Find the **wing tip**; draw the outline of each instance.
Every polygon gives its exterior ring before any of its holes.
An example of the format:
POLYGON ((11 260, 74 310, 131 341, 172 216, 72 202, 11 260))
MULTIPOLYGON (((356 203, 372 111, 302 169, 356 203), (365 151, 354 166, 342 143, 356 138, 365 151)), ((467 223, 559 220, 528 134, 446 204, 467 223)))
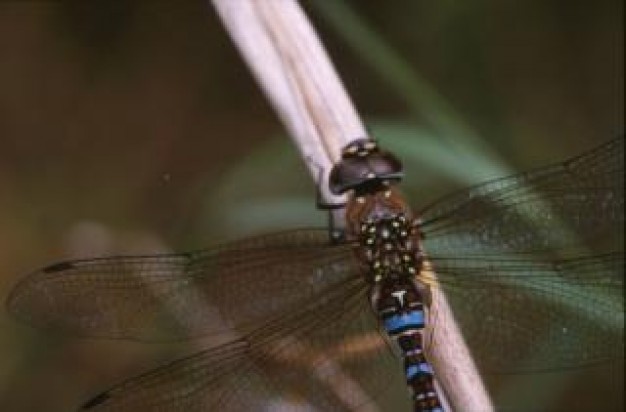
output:
POLYGON ((108 400, 111 396, 110 396, 109 392, 103 392, 87 401, 80 407, 79 411, 91 410, 92 409, 102 404, 108 400))
POLYGON ((52 273, 59 272, 67 270, 74 268, 74 264, 72 262, 66 261, 65 262, 61 262, 49 265, 49 266, 44 267, 41 271, 44 273, 52 273))

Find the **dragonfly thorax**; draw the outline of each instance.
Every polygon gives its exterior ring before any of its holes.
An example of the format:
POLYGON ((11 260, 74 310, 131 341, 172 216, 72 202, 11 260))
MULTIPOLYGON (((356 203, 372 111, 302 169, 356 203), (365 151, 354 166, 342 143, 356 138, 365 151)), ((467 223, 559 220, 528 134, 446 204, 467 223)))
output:
POLYGON ((416 241, 415 230, 410 221, 402 213, 391 217, 387 217, 379 219, 369 219, 361 224, 357 237, 361 250, 362 260, 368 265, 368 281, 375 283, 391 279, 412 279, 418 272, 421 265, 421 255, 416 241))

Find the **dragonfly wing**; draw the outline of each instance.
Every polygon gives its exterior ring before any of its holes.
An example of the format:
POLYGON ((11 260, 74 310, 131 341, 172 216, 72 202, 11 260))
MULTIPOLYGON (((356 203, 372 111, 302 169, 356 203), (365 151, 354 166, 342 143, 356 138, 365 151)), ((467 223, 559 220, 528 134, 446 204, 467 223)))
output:
POLYGON ((201 411, 209 410, 232 411, 275 410, 302 410, 345 411, 369 407, 373 409, 380 398, 392 385, 404 388, 401 364, 391 353, 379 331, 376 319, 369 308, 364 281, 358 280, 334 291, 322 301, 313 302, 297 311, 276 319, 264 327, 234 342, 204 351, 129 380, 97 396, 83 406, 83 410, 156 411, 172 410, 201 411), (287 404, 291 405, 289 409, 278 408, 287 404))
POLYGON ((623 249, 624 199, 624 141, 623 137, 607 143, 580 156, 561 163, 505 178, 490 181, 455 193, 426 208, 421 215, 426 252, 433 256, 454 254, 458 256, 530 252, 548 252, 582 247, 596 254, 615 251, 623 249))
POLYGON ((479 366, 488 372, 511 372, 552 370, 602 362, 623 357, 624 349, 623 327, 624 323, 624 259, 622 254, 604 255, 551 262, 539 262, 527 259, 493 259, 433 258, 432 264, 465 338, 479 366))
POLYGON ((360 276, 350 245, 330 246, 327 230, 311 230, 291 231, 247 239, 196 252, 164 255, 111 257, 63 262, 47 267, 28 276, 14 288, 8 300, 9 311, 30 324, 63 332, 86 336, 148 340, 167 340, 206 335, 223 335, 231 339, 258 327, 267 320, 305 304, 348 280, 360 276))

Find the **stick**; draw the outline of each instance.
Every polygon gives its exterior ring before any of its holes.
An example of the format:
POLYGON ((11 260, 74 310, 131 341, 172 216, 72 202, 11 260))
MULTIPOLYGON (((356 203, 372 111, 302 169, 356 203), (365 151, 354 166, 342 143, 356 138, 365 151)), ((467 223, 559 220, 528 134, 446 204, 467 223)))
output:
MULTIPOLYGON (((341 148, 353 140, 367 136, 365 128, 356 111, 306 15, 295 0, 211 0, 232 39, 298 148, 316 182, 326 182, 326 176, 333 164, 339 160, 341 148)), ((479 375, 442 292, 435 287, 433 293, 433 302, 438 322, 433 341, 437 343, 430 353, 443 402, 450 406, 449 410, 490 412, 493 408, 479 375)), ((327 203, 337 203, 342 200, 332 196, 324 185, 320 185, 324 199, 327 203)))
MULTIPOLYGON (((312 27, 297 3, 291 0, 256 1, 252 0, 212 0, 214 5, 229 34, 302 155, 315 181, 326 175, 340 158, 341 149, 354 139, 366 137, 367 133, 312 27)), ((344 198, 333 196, 322 186, 324 200, 329 203, 340 203, 344 198)))

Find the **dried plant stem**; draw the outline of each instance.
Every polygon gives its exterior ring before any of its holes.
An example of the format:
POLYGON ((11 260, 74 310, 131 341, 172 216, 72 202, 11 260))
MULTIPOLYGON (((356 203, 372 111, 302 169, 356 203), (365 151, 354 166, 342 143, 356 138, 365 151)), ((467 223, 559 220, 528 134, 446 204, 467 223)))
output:
MULTIPOLYGON (((339 160, 341 148, 354 139, 365 137, 367 132, 307 17, 295 0, 211 0, 229 34, 292 138, 296 143, 314 179, 324 178, 334 163, 339 160)), ((438 326, 433 337, 432 359, 439 386, 445 395, 444 402, 451 406, 447 410, 487 412, 493 408, 443 294, 435 288, 433 295, 433 306, 436 310, 438 326)), ((324 190, 324 200, 330 203, 341 201, 324 190)))
MULTIPOLYGON (((244 0, 212 0, 229 34, 292 138, 297 145, 314 179, 320 179, 320 171, 327 173, 335 162, 339 161, 341 148, 354 139, 365 137, 367 133, 356 111, 312 27, 296 1, 288 0, 256 1, 244 0)), ((324 198, 329 203, 338 203, 341 199, 324 192, 324 198)))

